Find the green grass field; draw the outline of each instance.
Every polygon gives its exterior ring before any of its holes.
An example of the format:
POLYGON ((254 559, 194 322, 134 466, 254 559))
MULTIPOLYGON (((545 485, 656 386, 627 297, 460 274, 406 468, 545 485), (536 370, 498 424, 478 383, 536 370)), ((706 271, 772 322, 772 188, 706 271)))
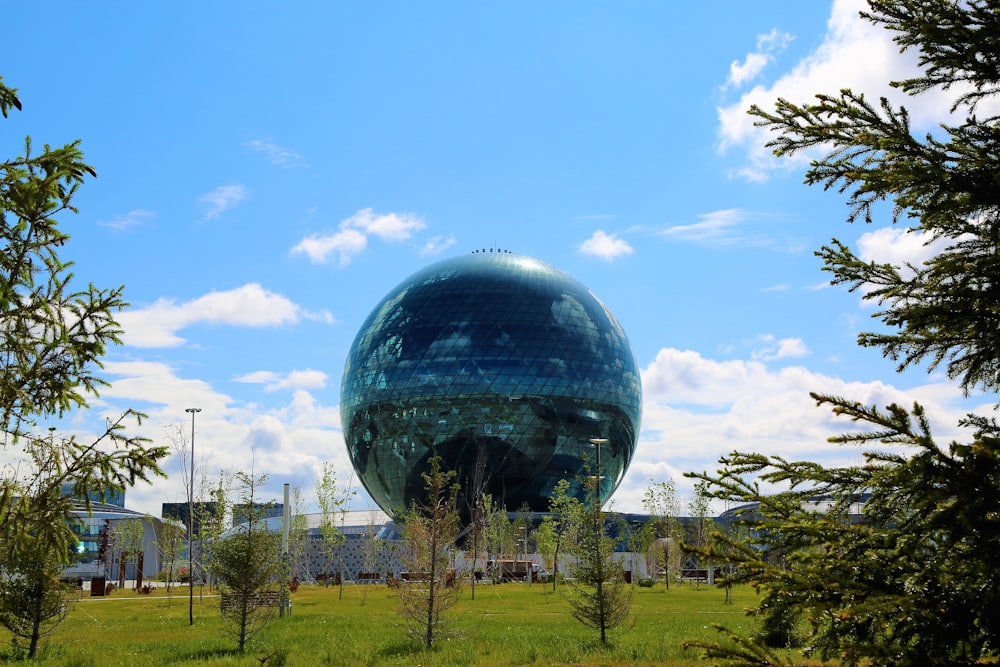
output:
POLYGON ((457 666, 564 665, 611 666, 638 665, 701 665, 696 651, 683 651, 683 640, 717 637, 710 624, 720 622, 732 627, 749 627, 755 622, 743 614, 756 595, 748 589, 735 589, 732 605, 726 605, 723 590, 686 584, 669 589, 636 587, 632 615, 626 626, 615 631, 608 646, 601 646, 596 633, 574 620, 567 602, 549 586, 513 583, 500 585, 477 585, 475 601, 466 585, 459 603, 450 613, 453 633, 428 652, 408 639, 402 627, 393 591, 384 585, 347 585, 340 600, 337 587, 302 586, 292 597, 292 615, 274 620, 254 641, 252 647, 242 657, 234 652, 235 642, 226 634, 218 611, 218 598, 207 594, 200 600, 196 589, 194 626, 189 625, 187 589, 174 589, 170 598, 161 590, 149 596, 136 596, 132 591, 117 591, 108 598, 82 598, 58 631, 46 640, 41 659, 31 664, 81 667, 174 665, 180 667, 194 665, 411 665, 453 667, 457 666))

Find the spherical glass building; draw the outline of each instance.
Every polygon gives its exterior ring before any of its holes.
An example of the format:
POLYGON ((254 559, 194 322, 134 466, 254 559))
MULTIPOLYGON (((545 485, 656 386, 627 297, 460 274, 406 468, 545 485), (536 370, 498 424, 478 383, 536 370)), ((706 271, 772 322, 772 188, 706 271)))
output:
POLYGON ((342 380, 341 407, 343 428, 350 459, 365 488, 382 509, 394 517, 425 495, 423 476, 431 456, 441 456, 444 468, 456 470, 462 508, 466 514, 478 489, 512 512, 525 506, 536 512, 548 511, 550 497, 558 480, 569 479, 573 495, 584 498, 581 480, 596 470, 598 457, 592 439, 607 439, 600 447, 601 496, 605 501, 618 485, 633 456, 641 418, 641 385, 636 363, 624 331, 604 304, 576 279, 537 259, 502 251, 479 251, 429 266, 391 290, 364 322, 351 348, 342 380))

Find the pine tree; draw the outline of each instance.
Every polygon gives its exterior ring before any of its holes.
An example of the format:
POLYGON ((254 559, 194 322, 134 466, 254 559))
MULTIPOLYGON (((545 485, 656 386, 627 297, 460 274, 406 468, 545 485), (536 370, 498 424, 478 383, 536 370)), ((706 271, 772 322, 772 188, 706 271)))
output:
POLYGON ((916 77, 891 84, 914 96, 936 89, 960 91, 951 111, 965 119, 922 138, 912 134, 909 112, 883 98, 876 102, 850 90, 817 95, 814 104, 797 104, 781 98, 772 112, 755 106, 749 112, 777 135, 768 145, 780 156, 829 147, 827 156, 814 161, 805 176, 806 182, 848 193, 849 219, 871 222, 878 202, 892 201, 894 223, 907 221, 909 230, 918 231, 948 247, 920 266, 865 262, 837 238, 818 252, 834 284, 844 284, 881 308, 874 314, 891 332, 861 332, 858 344, 879 349, 902 370, 926 360, 929 371, 941 366, 965 390, 995 391, 1000 384, 1000 261, 1000 189, 997 182, 1000 117, 976 117, 976 105, 986 99, 995 100, 1000 86, 1000 61, 992 55, 1000 51, 1000 15, 993 1, 980 0, 958 3, 948 0, 869 0, 870 10, 861 16, 896 33, 894 39, 903 49, 918 48, 922 73, 916 77))
POLYGON ((236 638, 239 652, 244 652, 248 641, 277 615, 281 601, 281 594, 287 577, 286 566, 281 555, 281 537, 277 532, 268 530, 265 521, 266 507, 256 500, 257 490, 266 483, 267 476, 238 472, 234 475, 239 499, 234 508, 236 526, 232 531, 213 540, 209 549, 209 568, 221 584, 220 609, 227 631, 236 638))
MULTIPOLYGON (((36 656, 41 639, 55 630, 69 612, 72 601, 71 593, 60 580, 61 569, 69 560, 69 555, 58 551, 57 547, 40 540, 36 543, 24 542, 6 546, 4 567, 0 571, 0 624, 10 632, 16 647, 18 640, 27 640, 28 644, 23 649, 26 657, 31 659, 36 656)), ((36 530, 46 531, 45 524, 25 527, 26 535, 36 534, 36 530)))
POLYGON ((623 567, 614 555, 619 540, 608 535, 606 528, 606 516, 601 507, 598 476, 588 474, 582 482, 588 497, 580 517, 578 537, 572 548, 577 563, 572 567, 573 578, 569 583, 567 598, 572 608, 573 616, 585 626, 598 630, 602 644, 606 644, 608 632, 618 627, 627 619, 631 609, 633 588, 626 584, 623 567))
MULTIPOLYGON (((708 655, 736 665, 792 664, 779 647, 801 643, 814 656, 844 665, 947 666, 994 662, 1000 652, 1000 460, 1000 428, 995 420, 971 415, 959 423, 970 434, 968 443, 936 443, 922 407, 866 406, 843 397, 814 395, 818 404, 858 423, 859 429, 832 440, 866 447, 865 465, 839 468, 738 451, 722 459, 718 473, 692 475, 710 484, 714 497, 748 505, 740 520, 750 532, 749 542, 717 532, 715 554, 735 565, 732 578, 759 588, 762 635, 749 637, 726 631, 732 642, 696 642, 708 655), (761 492, 761 482, 788 490, 774 494, 761 492), (885 453, 883 445, 903 447, 904 454, 885 453)), ((778 155, 826 149, 806 172, 806 181, 848 194, 849 221, 875 219, 884 200, 893 204, 892 220, 922 234, 943 249, 919 266, 864 262, 836 238, 818 253, 835 284, 844 284, 881 308, 875 315, 889 330, 861 333, 858 343, 878 349, 902 370, 924 362, 929 370, 943 367, 964 391, 1000 389, 1000 190, 1000 116, 976 117, 976 106, 1000 93, 1000 15, 995 2, 984 0, 871 0, 863 17, 891 31, 901 48, 919 50, 920 75, 891 84, 914 96, 934 90, 954 90, 956 122, 923 137, 913 135, 908 112, 884 99, 876 102, 850 90, 818 96, 812 105, 779 100, 774 111, 752 108, 761 125, 777 133, 770 145, 778 155)))
MULTIPOLYGON (((98 375, 107 346, 119 343, 121 330, 113 315, 126 305, 122 288, 76 287, 71 263, 59 255, 69 237, 56 218, 75 209, 73 200, 78 188, 97 172, 85 162, 78 141, 55 149, 45 144, 39 152, 27 138, 23 155, 0 162, 0 325, 0 429, 7 456, 23 461, 20 466, 8 467, 0 477, 0 577, 3 583, 5 625, 38 629, 37 619, 58 622, 63 608, 54 569, 68 564, 76 539, 71 526, 78 501, 89 511, 90 497, 125 488, 162 472, 158 463, 168 454, 165 447, 149 447, 147 439, 124 434, 125 421, 140 423, 144 415, 131 410, 108 422, 105 432, 88 442, 53 432, 37 433, 41 420, 84 407, 106 382, 98 375), (38 607, 27 599, 7 604, 30 581, 29 599, 39 601, 44 610, 28 618, 38 607)), ((0 115, 23 108, 16 91, 0 81, 0 115)), ((40 635, 33 631, 28 652, 33 653, 40 635)))

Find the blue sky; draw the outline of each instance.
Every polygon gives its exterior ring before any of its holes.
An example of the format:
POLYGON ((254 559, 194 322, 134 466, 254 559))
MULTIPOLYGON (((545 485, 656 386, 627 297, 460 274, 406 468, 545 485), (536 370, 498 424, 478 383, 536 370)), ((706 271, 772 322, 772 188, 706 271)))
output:
MULTIPOLYGON (((211 481, 222 468, 266 472, 276 499, 284 482, 301 487, 310 511, 316 475, 328 461, 345 483, 352 477, 340 430, 339 387, 346 353, 365 316, 390 289, 429 262, 493 246, 540 258, 579 278, 609 306, 628 333, 644 378, 644 422, 635 460, 612 503, 617 510, 637 512, 648 480, 674 479, 682 496, 691 489, 683 471, 713 469, 719 456, 738 448, 838 464, 860 463, 859 450, 826 444, 826 437, 849 428, 812 404, 808 391, 830 392, 870 403, 925 403, 940 434, 950 436, 961 413, 992 410, 991 397, 967 399, 946 379, 920 370, 897 375, 891 362, 855 345, 857 332, 877 326, 859 296, 828 285, 814 251, 835 236, 871 259, 920 260, 928 251, 919 236, 890 225, 886 214, 873 225, 848 225, 843 197, 801 184, 808 154, 777 163, 744 110, 783 97, 799 102, 843 87, 899 98, 885 83, 913 71, 915 55, 899 53, 886 32, 859 21, 857 0, 687 3, 641 2, 452 3, 58 2, 4 4, 5 54, 0 76, 18 90, 25 109, 0 122, 3 156, 15 155, 24 136, 55 146, 77 139, 100 176, 80 189, 77 215, 63 217, 78 281, 126 288, 125 344, 109 352, 104 373, 112 386, 61 425, 86 437, 106 417, 134 407, 150 415, 142 431, 160 444, 191 427, 185 407, 200 407, 195 430, 197 465, 211 481)), ((160 502, 184 499, 177 458, 165 464, 172 477, 128 491, 129 506, 158 515, 160 502)), ((942 121, 947 99, 907 101, 920 133, 942 121)), ((362 491, 354 508, 371 506, 362 491)))

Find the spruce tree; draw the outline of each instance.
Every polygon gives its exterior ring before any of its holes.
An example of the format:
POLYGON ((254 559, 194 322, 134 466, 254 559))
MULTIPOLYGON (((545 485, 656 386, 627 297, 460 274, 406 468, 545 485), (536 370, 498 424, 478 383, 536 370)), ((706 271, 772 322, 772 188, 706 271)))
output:
POLYGON ((601 508, 598 475, 588 475, 582 481, 588 497, 580 510, 577 538, 572 547, 576 562, 571 569, 572 575, 566 595, 574 617, 584 625, 598 631, 601 643, 606 644, 608 640, 608 632, 622 625, 628 617, 631 609, 633 588, 625 582, 624 569, 620 561, 615 558, 615 552, 620 540, 609 535, 606 526, 606 515, 601 508))
POLYGON ((780 156, 829 147, 827 155, 814 161, 804 176, 806 182, 848 194, 849 220, 873 221, 879 201, 893 204, 892 220, 947 247, 921 265, 864 262, 844 243, 834 238, 818 252, 834 284, 844 284, 880 308, 874 315, 890 330, 860 333, 859 345, 875 348, 898 363, 899 371, 925 361, 929 371, 941 367, 966 391, 978 389, 993 393, 1000 384, 1000 209, 998 170, 1000 150, 1000 116, 975 116, 977 103, 997 97, 1000 73, 1000 15, 994 2, 980 0, 958 3, 947 0, 871 0, 865 18, 894 32, 900 48, 920 50, 921 75, 891 84, 914 96, 938 89, 958 91, 952 111, 959 120, 923 137, 913 135, 907 110, 882 99, 876 101, 846 88, 834 94, 818 94, 814 103, 798 104, 781 98, 773 111, 754 106, 749 112, 777 136, 768 145, 780 156))
MULTIPOLYGON (((840 396, 813 395, 818 404, 860 425, 832 441, 865 446, 864 465, 834 468, 762 454, 736 452, 722 459, 718 473, 691 475, 708 483, 715 497, 746 506, 739 519, 749 532, 748 541, 721 534, 709 552, 732 565, 730 581, 744 581, 760 590, 761 634, 752 638, 720 628, 732 641, 691 643, 734 666, 794 664, 782 648, 801 644, 810 655, 842 665, 953 666, 995 661, 1000 655, 1000 476, 1000 427, 995 420, 970 414, 959 424, 969 432, 969 442, 937 443, 922 406, 867 406, 840 396), (761 491, 761 483, 787 489, 777 494, 761 491)), ((761 125, 777 133, 770 145, 779 156, 806 150, 827 151, 806 172, 806 182, 847 193, 850 220, 872 221, 882 212, 879 202, 892 202, 891 220, 923 234, 942 250, 921 265, 863 262, 847 245, 835 239, 818 252, 834 284, 844 284, 880 307, 875 316, 888 329, 860 334, 859 344, 878 349, 902 370, 917 364, 943 369, 965 391, 996 392, 1000 384, 1000 149, 1000 117, 976 115, 977 106, 996 99, 1000 82, 1000 13, 994 1, 871 0, 863 17, 891 31, 901 48, 919 50, 920 75, 891 84, 914 97, 939 88, 955 92, 954 121, 923 137, 913 134, 907 109, 848 90, 819 95, 808 105, 780 99, 774 109, 752 108, 761 125)))
MULTIPOLYGON (((72 263, 61 254, 69 237, 59 218, 76 210, 73 201, 79 187, 97 173, 85 160, 78 141, 59 147, 42 146, 39 151, 28 137, 21 155, 0 161, 0 412, 0 438, 9 458, 21 461, 0 473, 0 581, 2 622, 17 637, 28 629, 29 653, 34 654, 44 630, 61 619, 65 608, 57 573, 68 562, 78 541, 71 527, 77 509, 89 510, 90 498, 133 485, 136 481, 162 474, 158 463, 168 454, 165 447, 149 447, 146 438, 125 435, 125 421, 141 422, 142 414, 129 410, 116 419, 108 419, 105 431, 90 440, 43 430, 40 422, 86 406, 106 383, 100 376, 101 360, 109 346, 120 342, 121 329, 113 316, 126 305, 121 288, 80 287, 72 272, 72 263)), ((0 77, 0 113, 5 117, 23 107, 16 90, 5 85, 0 77)))
POLYGON ((266 506, 257 501, 257 492, 267 482, 267 476, 241 472, 234 474, 239 500, 233 507, 235 527, 229 532, 214 539, 209 547, 209 568, 221 584, 220 608, 226 631, 236 639, 239 653, 243 653, 248 642, 277 615, 282 599, 282 593, 287 581, 287 566, 281 552, 281 536, 266 526, 266 506))

